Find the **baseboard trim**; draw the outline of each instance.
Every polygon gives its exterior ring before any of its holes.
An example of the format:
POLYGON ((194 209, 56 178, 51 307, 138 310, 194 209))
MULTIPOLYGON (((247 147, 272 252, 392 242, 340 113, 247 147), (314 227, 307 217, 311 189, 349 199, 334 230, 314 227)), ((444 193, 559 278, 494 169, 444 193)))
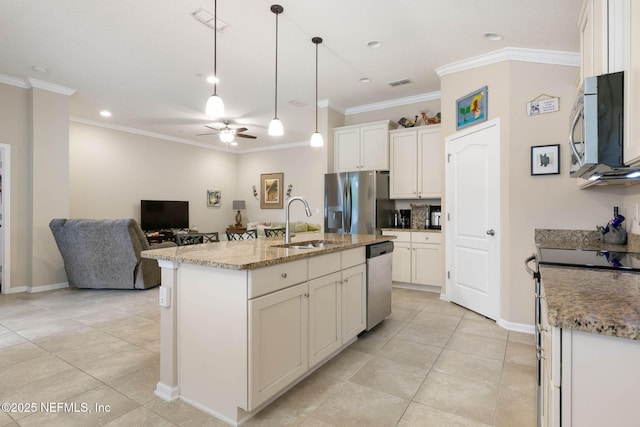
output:
POLYGON ((496 323, 500 326, 510 331, 526 333, 527 334, 534 334, 535 330, 533 325, 523 324, 511 322, 503 319, 499 319, 496 323))
POLYGON ((154 394, 158 397, 168 402, 176 400, 180 397, 178 387, 176 386, 172 387, 160 382, 158 382, 155 389, 154 394))
POLYGON ((40 286, 30 286, 12 287, 8 289, 7 294, 24 293, 36 293, 54 290, 68 288, 69 286, 68 282, 62 282, 60 283, 52 284, 40 286))

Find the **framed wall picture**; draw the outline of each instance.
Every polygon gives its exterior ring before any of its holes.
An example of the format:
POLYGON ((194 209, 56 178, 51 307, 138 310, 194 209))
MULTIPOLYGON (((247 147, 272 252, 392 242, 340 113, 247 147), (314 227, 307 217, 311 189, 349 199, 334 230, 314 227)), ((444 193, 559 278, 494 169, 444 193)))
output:
POLYGON ((456 100, 456 129, 458 130, 474 124, 486 121, 488 117, 488 112, 487 108, 488 104, 488 87, 485 86, 456 100))
POLYGON ((260 174, 260 209, 283 209, 283 173, 273 173, 269 174, 260 174))
POLYGON ((207 190, 207 206, 210 207, 220 207, 221 205, 221 191, 217 190, 207 190))
POLYGON ((534 146, 531 147, 531 175, 541 175, 560 174, 560 155, 559 144, 554 145, 534 146))

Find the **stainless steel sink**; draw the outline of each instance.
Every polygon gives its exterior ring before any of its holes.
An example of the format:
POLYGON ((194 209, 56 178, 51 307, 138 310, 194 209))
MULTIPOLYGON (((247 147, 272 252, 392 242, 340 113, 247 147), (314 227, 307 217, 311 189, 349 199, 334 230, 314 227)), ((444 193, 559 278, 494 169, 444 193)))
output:
POLYGON ((315 241, 297 242, 287 243, 289 244, 272 245, 272 247, 284 248, 297 249, 313 249, 329 247, 338 245, 341 243, 339 242, 320 240, 315 241))

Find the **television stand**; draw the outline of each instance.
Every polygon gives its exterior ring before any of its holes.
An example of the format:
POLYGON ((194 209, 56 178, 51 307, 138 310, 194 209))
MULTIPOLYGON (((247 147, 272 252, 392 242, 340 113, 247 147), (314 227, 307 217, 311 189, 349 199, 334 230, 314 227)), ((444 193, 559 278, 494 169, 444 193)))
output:
POLYGON ((148 242, 150 245, 167 242, 176 242, 176 238, 174 232, 170 230, 162 230, 158 231, 146 231, 144 232, 148 242))

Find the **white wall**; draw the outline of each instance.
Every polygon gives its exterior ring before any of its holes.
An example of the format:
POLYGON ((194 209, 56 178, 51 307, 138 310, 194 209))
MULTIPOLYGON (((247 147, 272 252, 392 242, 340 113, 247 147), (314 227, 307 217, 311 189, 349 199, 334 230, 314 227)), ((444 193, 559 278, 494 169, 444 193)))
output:
POLYGON ((222 233, 228 225, 234 222, 235 212, 231 210, 231 202, 236 196, 237 154, 229 153, 79 123, 70 122, 70 159, 69 164, 70 194, 70 216, 78 218, 108 219, 130 217, 140 221, 140 199, 170 200, 189 200, 191 226, 195 224, 200 231, 217 231, 222 233), (220 190, 222 195, 221 208, 206 207, 206 190, 220 190))
POLYGON ((238 185, 238 198, 245 199, 247 206, 246 217, 248 222, 265 221, 273 221, 284 222, 285 216, 285 209, 260 209, 260 202, 252 196, 252 186, 256 186, 259 194, 260 184, 260 174, 277 173, 284 172, 284 184, 283 189, 285 193, 289 184, 293 185, 292 196, 304 196, 308 202, 313 214, 311 218, 306 217, 303 205, 299 202, 294 202, 291 206, 291 221, 303 221, 323 225, 324 184, 323 157, 323 150, 306 146, 239 154, 237 179, 238 185))
POLYGON ((624 190, 611 188, 579 190, 574 179, 569 178, 569 157, 567 141, 571 110, 576 92, 574 85, 577 70, 572 67, 509 61, 444 76, 442 80, 443 138, 456 133, 454 115, 456 99, 483 86, 488 85, 488 102, 489 120, 500 117, 502 130, 501 167, 502 256, 501 261, 501 314, 503 319, 513 323, 533 324, 533 295, 532 280, 525 272, 522 261, 534 251, 534 230, 538 228, 595 230, 596 225, 603 225, 611 218, 613 205, 624 207, 624 190), (531 146, 561 144, 561 175, 530 176, 530 154, 531 146), (541 94, 560 97, 560 111, 536 116, 526 116, 526 104, 541 94))

